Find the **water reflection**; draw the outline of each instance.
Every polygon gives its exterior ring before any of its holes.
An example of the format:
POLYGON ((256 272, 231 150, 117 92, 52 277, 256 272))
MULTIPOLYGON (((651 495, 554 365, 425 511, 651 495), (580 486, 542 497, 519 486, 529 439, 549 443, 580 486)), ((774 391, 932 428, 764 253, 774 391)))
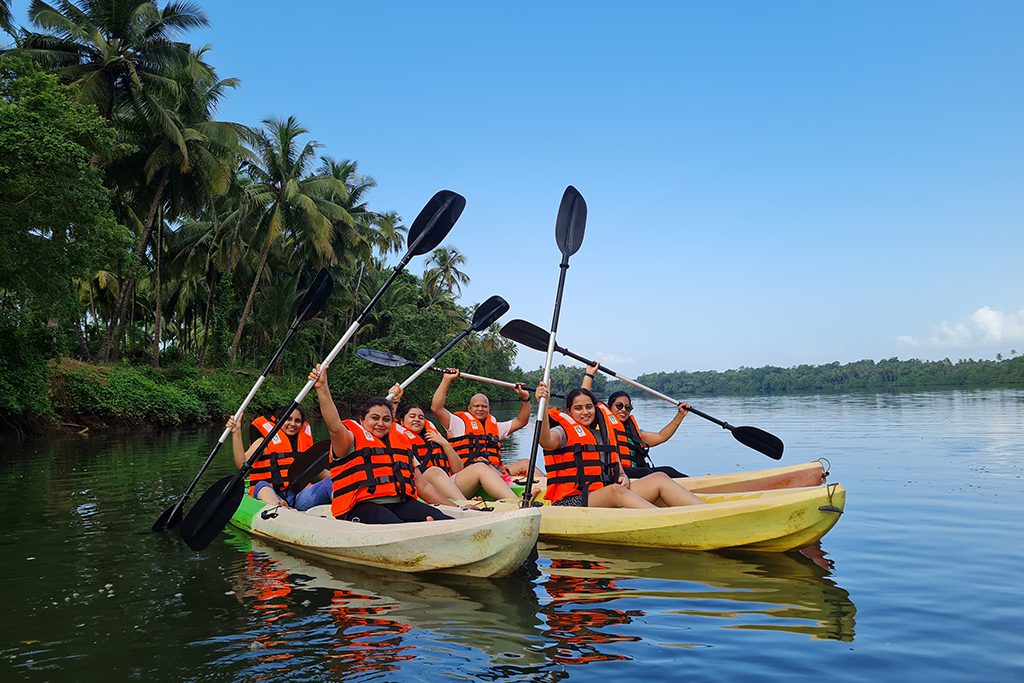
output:
POLYGON ((778 631, 801 634, 817 639, 853 641, 856 609, 848 593, 831 580, 831 562, 818 546, 800 553, 706 552, 683 552, 654 549, 630 549, 584 544, 565 545, 540 543, 541 556, 550 560, 544 587, 551 599, 542 609, 548 619, 549 635, 558 645, 556 661, 569 664, 627 657, 603 646, 640 639, 639 628, 622 628, 636 621, 651 622, 683 619, 698 632, 713 619, 715 626, 730 629, 778 631))
POLYGON ((244 663, 245 677, 255 679, 319 675, 342 679, 393 679, 397 670, 415 671, 417 654, 443 655, 463 659, 466 667, 478 667, 474 678, 497 680, 540 674, 548 666, 536 633, 540 626, 537 597, 527 576, 514 576, 499 581, 440 576, 413 576, 309 561, 233 531, 230 542, 245 558, 232 569, 234 596, 252 616, 239 632, 229 638, 233 655, 220 661, 226 668, 237 671, 244 663), (241 656, 239 639, 249 641, 241 656))

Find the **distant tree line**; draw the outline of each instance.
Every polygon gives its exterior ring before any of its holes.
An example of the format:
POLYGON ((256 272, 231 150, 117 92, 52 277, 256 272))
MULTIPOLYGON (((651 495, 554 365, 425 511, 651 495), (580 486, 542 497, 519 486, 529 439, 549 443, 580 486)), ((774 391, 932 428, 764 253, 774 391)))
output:
POLYGON ((636 378, 639 382, 680 399, 690 396, 732 395, 828 392, 870 389, 879 390, 898 388, 992 387, 1024 384, 1024 356, 1017 356, 1014 349, 1009 359, 997 354, 997 360, 949 360, 933 361, 888 359, 880 361, 866 360, 843 364, 837 362, 821 365, 803 365, 787 368, 768 366, 757 368, 742 367, 737 370, 692 372, 661 372, 644 374, 636 378))

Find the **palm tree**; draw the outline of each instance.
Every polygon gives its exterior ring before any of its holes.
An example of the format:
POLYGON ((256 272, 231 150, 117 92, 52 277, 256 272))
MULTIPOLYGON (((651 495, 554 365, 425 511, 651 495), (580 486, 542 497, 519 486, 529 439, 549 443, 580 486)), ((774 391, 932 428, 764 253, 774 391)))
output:
MULTIPOLYGON (((176 85, 173 101, 166 95, 156 99, 162 107, 173 135, 165 127, 153 128, 153 121, 136 116, 134 107, 119 107, 115 116, 124 140, 136 148, 137 152, 112 164, 108 174, 121 189, 126 200, 125 211, 130 223, 138 224, 140 235, 135 252, 136 258, 143 259, 159 214, 166 210, 169 219, 175 220, 185 213, 196 214, 212 204, 213 196, 225 193, 230 187, 237 160, 244 151, 239 139, 249 131, 239 124, 213 120, 216 109, 228 90, 237 86, 237 79, 221 79, 204 60, 208 47, 191 52, 191 58, 183 67, 170 73, 176 85), (140 207, 146 207, 145 217, 141 217, 140 207)), ((120 340, 127 300, 122 298, 113 327, 104 345, 103 356, 108 358, 112 344, 116 347, 120 340)), ((160 327, 157 323, 153 349, 158 349, 160 327)), ((157 363, 157 350, 152 356, 157 363)))
POLYGON ((259 261, 230 350, 230 358, 234 362, 242 335, 264 272, 271 249, 286 236, 305 243, 325 262, 332 262, 335 256, 332 240, 335 222, 341 221, 352 226, 352 219, 336 200, 348 194, 344 182, 329 175, 308 173, 320 144, 310 140, 300 147, 299 138, 309 132, 293 117, 284 120, 265 119, 261 130, 254 131, 251 137, 252 157, 243 162, 244 172, 250 182, 245 188, 245 196, 239 210, 229 219, 249 223, 255 227, 257 238, 262 244, 259 261))
POLYGON ((424 273, 424 281, 428 292, 432 297, 442 293, 452 294, 456 298, 461 295, 462 286, 469 284, 471 278, 458 267, 465 265, 465 257, 454 247, 439 246, 435 249, 427 261, 427 267, 424 273))
POLYGON ((42 0, 32 0, 29 10, 29 19, 41 32, 25 32, 22 42, 22 51, 57 73, 67 82, 78 86, 84 100, 93 103, 106 118, 112 118, 117 105, 126 98, 143 113, 159 118, 163 115, 154 99, 161 92, 175 92, 176 84, 167 72, 188 63, 189 57, 188 45, 173 40, 186 31, 208 25, 207 17, 199 6, 189 2, 168 2, 162 10, 151 0, 58 0, 53 6, 42 0))
POLYGON ((10 0, 0 0, 0 29, 12 35, 14 34, 14 30, 10 8, 10 0))

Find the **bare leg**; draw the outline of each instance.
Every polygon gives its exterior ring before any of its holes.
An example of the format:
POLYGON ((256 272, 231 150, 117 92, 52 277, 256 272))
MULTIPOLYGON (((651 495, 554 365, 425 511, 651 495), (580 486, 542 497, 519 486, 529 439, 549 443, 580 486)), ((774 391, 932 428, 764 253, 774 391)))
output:
MULTIPOLYGON (((520 478, 525 477, 529 468, 529 459, 521 459, 506 465, 506 468, 512 477, 520 478)), ((544 477, 544 474, 535 468, 534 471, 534 482, 544 477)))
POLYGON ((648 501, 633 491, 618 484, 610 484, 589 494, 588 507, 627 508, 634 508, 643 509, 656 507, 653 503, 648 501))
POLYGON ((654 503, 660 500, 667 506, 680 506, 700 504, 705 504, 702 500, 688 490, 677 484, 663 472, 657 472, 630 482, 630 490, 646 500, 654 503))
POLYGON ((456 473, 455 482, 463 497, 469 498, 473 496, 480 487, 491 497, 497 499, 516 499, 514 492, 503 480, 499 472, 490 465, 483 463, 475 463, 456 473))
POLYGON ((452 483, 448 474, 440 468, 436 467, 429 467, 421 476, 442 496, 451 499, 462 499, 464 496, 457 486, 452 483))
POLYGON ((283 505, 284 507, 288 507, 286 503, 279 497, 273 489, 268 486, 262 486, 257 494, 258 499, 270 505, 283 505))

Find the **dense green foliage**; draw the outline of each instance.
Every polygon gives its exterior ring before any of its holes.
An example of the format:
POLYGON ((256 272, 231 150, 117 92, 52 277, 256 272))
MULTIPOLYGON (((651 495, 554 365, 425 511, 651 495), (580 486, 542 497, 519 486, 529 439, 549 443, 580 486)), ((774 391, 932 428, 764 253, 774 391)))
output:
MULTIPOLYGON (((390 258, 405 251, 405 227, 397 213, 371 209, 367 196, 377 184, 352 161, 329 158, 295 116, 270 117, 254 127, 216 120, 217 107, 239 81, 218 76, 206 47, 197 49, 182 40, 190 30, 209 24, 205 14, 196 4, 137 0, 71 0, 54 5, 33 3, 11 49, 0 53, 0 237, 0 335, 0 424, 17 427, 59 413, 64 419, 123 424, 219 421, 233 411, 292 324, 297 304, 319 268, 328 267, 335 281, 334 293, 322 314, 299 330, 275 371, 296 393, 313 363, 327 353, 391 273, 390 258)), ((467 325, 472 311, 456 301, 467 282, 464 256, 448 244, 420 261, 422 276, 405 272, 369 315, 354 342, 424 360, 467 325)), ((412 370, 370 367, 346 351, 334 364, 332 388, 341 403, 351 404, 381 393, 412 370)), ((477 373, 508 379, 515 351, 492 330, 469 340, 444 361, 477 373)), ((272 382, 257 397, 256 409, 287 403, 292 396, 272 392, 272 382)), ((411 388, 410 398, 427 403, 437 381, 427 377, 411 388)), ((476 388, 464 381, 453 388, 452 401, 463 402, 476 388)))
POLYGON ((689 396, 789 393, 941 387, 989 387, 1024 383, 1024 355, 1007 359, 990 360, 930 361, 889 359, 877 362, 866 360, 845 364, 833 363, 815 366, 744 368, 722 372, 661 372, 642 375, 636 379, 640 382, 664 393, 681 398, 689 396))

